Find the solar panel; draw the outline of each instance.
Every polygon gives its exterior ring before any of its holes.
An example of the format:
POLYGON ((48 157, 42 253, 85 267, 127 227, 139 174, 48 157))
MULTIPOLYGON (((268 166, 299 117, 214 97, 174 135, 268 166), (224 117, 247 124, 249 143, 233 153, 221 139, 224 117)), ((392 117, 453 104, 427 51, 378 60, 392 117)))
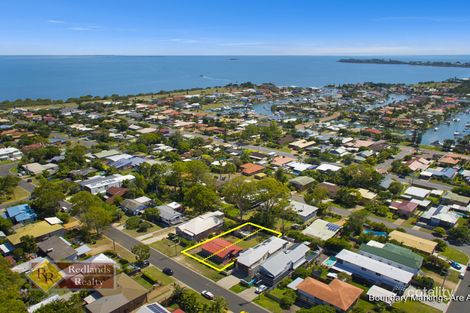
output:
POLYGON ((162 306, 156 303, 146 306, 151 311, 155 313, 165 313, 169 312, 162 306))
POLYGON ((329 223, 326 225, 328 230, 333 231, 338 231, 340 228, 340 226, 332 223, 329 223))

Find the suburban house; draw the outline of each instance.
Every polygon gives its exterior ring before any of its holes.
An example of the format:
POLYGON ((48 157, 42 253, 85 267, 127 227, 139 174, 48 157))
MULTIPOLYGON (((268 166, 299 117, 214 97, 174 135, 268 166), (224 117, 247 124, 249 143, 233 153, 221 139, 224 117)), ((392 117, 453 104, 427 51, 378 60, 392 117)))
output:
POLYGON ((320 219, 315 220, 315 221, 302 231, 303 234, 312 237, 318 238, 325 241, 333 237, 338 233, 341 228, 341 226, 337 224, 320 219))
POLYGON ((447 190, 441 198, 441 202, 444 204, 455 204, 463 206, 467 206, 470 202, 470 197, 463 196, 452 192, 447 190))
POLYGON ((296 159, 291 157, 285 156, 278 156, 272 159, 274 160, 271 161, 271 165, 275 167, 281 167, 285 165, 290 163, 291 162, 295 161, 296 159))
POLYGON ((428 254, 432 254, 437 246, 437 242, 425 239, 395 230, 389 233, 389 239, 399 242, 408 247, 424 252, 428 254))
POLYGON ((15 246, 21 243, 20 238, 24 236, 30 235, 36 239, 36 241, 40 241, 52 236, 56 235, 57 236, 62 236, 64 233, 64 227, 60 224, 51 224, 45 221, 39 221, 39 222, 28 224, 22 227, 16 229, 14 234, 7 236, 8 241, 15 246))
POLYGON ((18 160, 20 160, 22 157, 22 152, 16 148, 10 147, 6 148, 0 148, 0 161, 9 160, 13 161, 18 160))
POLYGON ((374 241, 370 241, 366 244, 361 244, 359 253, 363 255, 376 260, 399 268, 409 272, 413 274, 417 274, 421 267, 423 261, 423 257, 413 252, 409 249, 396 245, 389 243, 384 244, 374 241))
MULTIPOLYGON (((157 302, 153 302, 153 303, 146 304, 140 307, 135 313, 172 313, 163 306, 157 302)), ((175 309, 173 312, 174 313, 178 313, 175 309)), ((184 313, 184 311, 180 310, 181 311, 184 313)))
POLYGON ((402 217, 408 218, 412 216, 415 211, 418 207, 418 203, 410 201, 394 201, 388 206, 391 210, 396 212, 396 214, 402 217))
POLYGON ((161 221, 169 225, 174 225, 180 223, 183 219, 183 214, 175 210, 175 209, 168 205, 161 205, 156 207, 158 209, 161 221))
POLYGON ((263 171, 265 168, 266 167, 257 164, 251 163, 247 163, 240 166, 240 167, 242 170, 242 174, 248 176, 254 175, 259 173, 263 171))
POLYGON ((330 198, 335 198, 340 188, 338 185, 328 182, 323 182, 318 184, 319 187, 323 188, 328 191, 327 192, 330 198))
POLYGON ((299 217, 305 222, 315 217, 319 208, 305 203, 293 200, 291 200, 290 205, 291 203, 290 208, 295 212, 296 212, 299 217))
POLYGON ((316 180, 309 176, 299 176, 289 180, 289 184, 290 184, 296 188, 297 190, 302 191, 307 189, 311 187, 315 181, 316 180))
POLYGON ((15 223, 23 223, 32 222, 36 220, 37 219, 37 215, 33 209, 27 204, 21 204, 16 206, 8 207, 6 210, 6 217, 10 219, 15 223))
POLYGON ((29 174, 34 175, 42 174, 45 171, 49 173, 55 173, 58 169, 58 165, 53 163, 41 164, 36 162, 34 163, 25 164, 21 167, 29 174))
POLYGON ((120 313, 125 313, 133 311, 142 305, 147 301, 147 294, 148 290, 130 277, 123 273, 120 273, 113 278, 115 281, 115 288, 104 288, 98 289, 89 296, 87 297, 88 303, 85 307, 86 311, 92 313, 101 313, 105 312, 120 313))
POLYGON ((333 306, 337 312, 347 312, 358 300, 363 291, 361 288, 352 285, 335 278, 328 284, 325 283, 310 277, 303 279, 296 279, 294 285, 290 284, 289 287, 297 291, 298 296, 298 300, 311 306, 320 305, 324 304, 333 306))
POLYGON ((430 190, 418 187, 412 186, 411 186, 407 188, 404 193, 409 196, 413 198, 419 199, 421 200, 425 198, 429 195, 430 191, 430 190))
POLYGON ((438 207, 431 207, 426 211, 418 218, 422 221, 432 226, 440 226, 448 228, 452 227, 456 225, 460 216, 455 212, 454 212, 450 206, 439 205, 438 207))
POLYGON ((176 232, 177 234, 189 240, 193 240, 197 241, 207 237, 211 233, 216 231, 223 225, 224 221, 223 219, 224 215, 221 211, 216 211, 214 212, 208 212, 192 219, 176 227, 176 232))
POLYGON ((220 264, 222 263, 226 263, 230 261, 240 253, 243 249, 233 243, 221 238, 216 238, 209 241, 202 245, 201 249, 201 253, 205 258, 209 258, 210 260, 220 264))
POLYGON ((303 139, 301 140, 300 140, 289 143, 288 147, 295 150, 302 150, 312 146, 315 145, 315 141, 310 141, 303 139))
POLYGON ((307 260, 306 256, 310 249, 309 247, 302 243, 296 244, 286 250, 280 251, 269 258, 261 265, 259 270, 260 278, 266 286, 273 286, 289 274, 293 270, 304 264, 307 260))
POLYGON ((235 271, 239 273, 244 277, 251 277, 256 274, 258 270, 260 265, 266 260, 274 254, 282 249, 286 248, 288 243, 286 240, 273 236, 268 239, 251 248, 240 253, 236 261, 235 266, 235 271))
POLYGON ((62 237, 57 236, 53 236, 43 241, 38 243, 37 245, 41 252, 47 256, 54 261, 61 261, 65 260, 72 261, 77 259, 77 251, 71 247, 71 244, 62 237))
POLYGON ((148 206, 140 202, 135 199, 124 199, 121 204, 122 209, 128 213, 133 215, 137 215, 142 213, 147 207, 148 206))
POLYGON ((333 268, 339 271, 345 272, 351 275, 367 281, 376 285, 392 290, 398 291, 400 292, 404 290, 411 280, 413 276, 413 274, 397 267, 390 265, 360 254, 344 249, 336 255, 336 262, 333 268))
POLYGON ((125 175, 115 174, 106 177, 102 176, 95 176, 87 180, 80 182, 81 187, 86 190, 95 195, 100 193, 104 193, 111 187, 121 187, 124 181, 131 181, 136 178, 132 175, 125 175))

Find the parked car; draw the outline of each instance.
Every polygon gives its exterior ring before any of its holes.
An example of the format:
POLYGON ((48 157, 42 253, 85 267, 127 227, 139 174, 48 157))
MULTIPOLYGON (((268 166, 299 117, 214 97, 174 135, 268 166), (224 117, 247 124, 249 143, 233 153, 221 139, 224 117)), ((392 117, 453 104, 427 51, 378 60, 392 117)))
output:
POLYGON ((450 261, 450 266, 458 270, 460 270, 462 267, 460 264, 454 261, 450 261))
POLYGON ((206 290, 204 290, 201 292, 201 296, 202 295, 206 298, 210 300, 213 300, 214 299, 214 295, 210 292, 206 290))
POLYGON ((145 260, 141 262, 138 262, 135 264, 141 268, 148 267, 150 264, 148 260, 145 260))
POLYGON ((173 274, 173 272, 171 268, 165 267, 162 271, 163 273, 169 276, 172 276, 173 274))
POLYGON ((464 279, 465 275, 464 273, 460 273, 459 275, 459 279, 464 279))
POLYGON ((269 288, 265 285, 263 284, 259 286, 255 289, 255 293, 257 294, 260 294, 269 288))
POLYGON ((470 271, 470 264, 468 264, 467 267, 467 271, 470 271))

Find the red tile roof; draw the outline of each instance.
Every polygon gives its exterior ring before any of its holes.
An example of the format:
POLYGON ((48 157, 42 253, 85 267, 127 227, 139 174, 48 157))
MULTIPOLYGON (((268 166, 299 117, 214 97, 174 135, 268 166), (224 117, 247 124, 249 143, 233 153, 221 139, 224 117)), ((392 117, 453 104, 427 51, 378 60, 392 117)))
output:
POLYGON ((235 255, 239 253, 239 252, 243 250, 242 248, 228 241, 221 238, 216 238, 202 245, 202 250, 203 250, 212 255, 214 255, 222 259, 226 258, 229 254, 235 255))
POLYGON ((242 173, 246 175, 250 175, 255 174, 264 170, 264 167, 260 165, 251 163, 247 163, 242 165, 241 164, 242 172, 242 173))
POLYGON ((297 286, 298 290, 339 308, 344 311, 347 311, 356 301, 360 296, 363 290, 359 288, 344 282, 338 279, 334 279, 329 285, 312 278, 308 277, 297 286))

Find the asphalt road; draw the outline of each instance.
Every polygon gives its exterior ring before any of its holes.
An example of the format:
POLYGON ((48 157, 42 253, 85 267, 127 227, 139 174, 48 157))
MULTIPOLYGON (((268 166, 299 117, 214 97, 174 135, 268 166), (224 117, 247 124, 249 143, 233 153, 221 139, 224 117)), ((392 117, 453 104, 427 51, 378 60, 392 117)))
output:
MULTIPOLYGON (((247 311, 251 313, 264 313, 268 312, 259 306, 247 301, 235 294, 223 288, 207 278, 191 270, 156 250, 151 247, 151 255, 149 259, 149 262, 160 269, 167 267, 171 268, 174 273, 174 277, 198 292, 205 290, 212 292, 216 296, 220 296, 224 297, 228 304, 230 310, 234 312, 247 311)), ((114 228, 109 228, 103 233, 107 236, 127 249, 131 250, 133 246, 140 242, 135 239, 120 231, 114 228)))
POLYGON ((447 310, 447 313, 457 313, 470 312, 470 275, 469 271, 467 271, 464 278, 461 282, 459 286, 459 287, 455 293, 455 296, 463 296, 465 300, 463 301, 452 301, 449 306, 447 310))

